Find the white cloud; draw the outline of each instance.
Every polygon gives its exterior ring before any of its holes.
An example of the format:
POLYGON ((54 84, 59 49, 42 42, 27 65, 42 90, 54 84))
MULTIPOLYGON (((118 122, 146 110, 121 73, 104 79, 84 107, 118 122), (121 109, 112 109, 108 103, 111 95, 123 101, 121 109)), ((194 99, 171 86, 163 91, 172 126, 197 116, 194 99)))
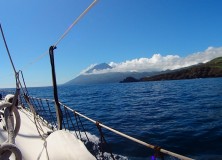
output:
MULTIPOLYGON (((129 60, 120 63, 110 62, 109 65, 114 68, 110 69, 106 69, 98 71, 96 70, 93 71, 93 74, 97 74, 109 72, 130 72, 134 71, 141 72, 148 71, 146 72, 155 71, 161 71, 169 69, 172 70, 172 69, 176 69, 193 65, 200 63, 205 63, 217 57, 222 56, 222 47, 216 48, 212 47, 208 47, 205 51, 201 52, 194 53, 185 57, 184 58, 177 55, 171 55, 163 56, 160 54, 155 54, 150 58, 141 58, 129 60)), ((83 73, 94 66, 96 65, 92 65, 86 69, 80 73, 83 73)))

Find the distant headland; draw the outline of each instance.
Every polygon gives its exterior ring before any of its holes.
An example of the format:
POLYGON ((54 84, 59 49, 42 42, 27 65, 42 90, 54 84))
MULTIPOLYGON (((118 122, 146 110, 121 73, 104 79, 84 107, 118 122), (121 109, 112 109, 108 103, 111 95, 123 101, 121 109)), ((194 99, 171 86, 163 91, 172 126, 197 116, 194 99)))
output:
POLYGON ((218 57, 206 63, 203 63, 195 65, 188 67, 175 70, 173 70, 156 75, 147 77, 142 77, 144 78, 137 79, 133 77, 129 77, 125 78, 122 82, 121 80, 120 83, 139 82, 153 81, 172 80, 190 79, 201 78, 207 78, 218 77, 222 77, 222 57, 218 57))

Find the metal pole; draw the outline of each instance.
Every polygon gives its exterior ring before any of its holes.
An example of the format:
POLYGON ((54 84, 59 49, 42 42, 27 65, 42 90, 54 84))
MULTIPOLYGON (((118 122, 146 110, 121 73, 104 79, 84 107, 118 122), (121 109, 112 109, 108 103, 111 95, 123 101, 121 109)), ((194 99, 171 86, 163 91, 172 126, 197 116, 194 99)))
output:
POLYGON ((54 96, 55 104, 56 114, 58 126, 58 129, 61 130, 62 128, 62 120, 63 118, 62 113, 59 102, 58 97, 57 87, 56 76, 55 72, 54 57, 54 49, 56 49, 56 47, 52 46, 49 49, 50 60, 51 64, 52 78, 53 86, 54 96))

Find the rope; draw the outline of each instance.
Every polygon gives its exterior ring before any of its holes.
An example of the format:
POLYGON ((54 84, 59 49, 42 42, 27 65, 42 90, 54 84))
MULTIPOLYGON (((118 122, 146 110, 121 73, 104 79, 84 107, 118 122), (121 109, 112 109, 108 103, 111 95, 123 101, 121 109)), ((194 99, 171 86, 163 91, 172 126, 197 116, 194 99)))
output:
MULTIPOLYGON (((80 139, 76 131, 76 129, 73 123, 73 128, 75 132, 77 138, 80 139)), ((75 117, 76 117, 75 111, 74 113, 75 117)), ((77 122, 76 124, 78 125, 77 122)), ((76 121, 76 118, 75 119, 76 121)), ((72 121, 71 120, 71 122, 72 122, 72 121)), ((78 129, 78 126, 77 127, 78 129)))
POLYGON ((2 160, 9 159, 9 158, 11 154, 11 153, 15 153, 14 154, 16 158, 16 160, 22 160, 22 156, 21 152, 17 147, 15 144, 2 144, 4 145, 0 145, 0 156, 1 154, 0 159, 2 160))
POLYGON ((79 115, 77 114, 76 114, 78 118, 82 128, 88 141, 89 141, 89 139, 86 133, 86 131, 82 122, 79 115))
POLYGON ((6 101, 2 103, 0 103, 0 109, 1 111, 4 107, 4 118, 6 126, 6 129, 8 133, 8 139, 0 145, 0 159, 9 159, 9 158, 11 155, 11 153, 14 153, 17 160, 21 160, 22 159, 22 155, 20 151, 15 144, 15 138, 19 132, 21 120, 20 122, 20 116, 16 107, 15 106, 18 96, 17 90, 16 93, 14 97, 13 98, 13 102, 11 103, 6 101), (14 121, 13 114, 14 112, 16 123, 14 127, 14 121))
POLYGON ((24 96, 24 97, 30 108, 33 114, 34 118, 34 122, 36 126, 37 132, 38 130, 39 135, 42 139, 42 140, 46 141, 46 138, 42 135, 45 135, 44 131, 39 122, 34 108, 32 104, 31 104, 28 96, 24 96), (41 134, 42 131, 43 134, 41 134))
POLYGON ((20 70, 19 69, 19 73, 21 73, 24 86, 25 90, 25 92, 22 86, 20 81, 19 80, 20 84, 21 88, 22 88, 23 94, 29 95, 26 85, 25 80, 23 74, 24 73, 20 70))
MULTIPOLYGON (((147 147, 153 149, 155 148, 155 146, 147 143, 135 138, 121 132, 111 128, 101 123, 99 123, 96 121, 76 111, 75 110, 76 114, 77 114, 82 117, 90 121, 95 124, 99 125, 99 126, 104 128, 114 133, 116 133, 116 134, 126 138, 132 141, 147 147)), ((161 148, 160 151, 161 152, 168 155, 175 157, 179 159, 186 160, 193 160, 193 159, 176 153, 166 150, 161 148)), ((67 109, 73 112, 75 111, 73 110, 67 106, 66 107, 67 109)))
MULTIPOLYGON (((87 135, 86 130, 84 127, 84 126, 81 120, 79 115, 75 113, 75 115, 78 119, 80 123, 84 133, 88 142, 90 142, 90 141, 87 135)), ((96 159, 98 159, 96 155, 96 154, 95 150, 92 150, 93 154, 94 155, 96 159)))
MULTIPOLYGON (((59 102, 64 108, 74 113, 74 116, 76 113, 77 118, 82 117, 89 121, 90 121, 96 125, 98 129, 101 134, 102 135, 103 135, 102 130, 102 128, 104 128, 110 131, 128 139, 132 141, 147 147, 153 149, 154 149, 155 156, 157 155, 161 155, 161 153, 163 153, 174 157, 179 159, 188 160, 192 160, 191 158, 184 156, 181 155, 164 149, 147 143, 135 138, 121 132, 111 128, 90 118, 72 109, 65 105, 60 102, 59 102)), ((47 101, 52 101, 53 103, 53 100, 47 99, 43 99, 47 101)), ((80 121, 79 121, 80 123, 82 122, 80 121)), ((36 99, 38 99, 37 97, 36 99)))
POLYGON ((82 139, 80 131, 79 124, 77 118, 77 114, 74 112, 75 117, 77 125, 78 130, 79 132, 79 136, 82 141, 82 139))
POLYGON ((60 43, 63 38, 64 40, 64 38, 74 26, 75 25, 76 25, 81 18, 96 4, 97 0, 94 0, 88 8, 74 21, 68 28, 64 33, 58 40, 54 45, 55 47, 60 43))
POLYGON ((53 131, 54 129, 54 127, 56 124, 54 120, 54 114, 53 116, 52 112, 50 108, 49 101, 48 99, 42 99, 45 100, 48 108, 48 110, 50 114, 51 123, 53 123, 52 126, 53 131))
MULTIPOLYGON (((35 110, 32 104, 30 103, 29 98, 28 96, 24 95, 24 97, 30 108, 34 116, 34 121, 37 131, 39 135, 42 139, 44 142, 43 148, 42 150, 43 152, 44 147, 46 150, 46 154, 47 160, 49 160, 49 157, 47 149, 47 143, 45 135, 47 135, 47 133, 44 133, 44 131, 41 125, 40 126, 40 122, 39 122, 37 117, 36 114, 35 110), (41 133, 42 131, 42 135, 41 133)), ((42 152, 41 152, 40 153, 38 157, 39 160, 40 157, 42 152)))
MULTIPOLYGON (((76 129, 71 117, 69 112, 68 111, 68 116, 70 121, 72 125, 72 127, 74 130, 77 138, 79 139, 77 134, 76 129)), ((64 109, 64 110, 68 110, 64 107, 63 105, 64 109)))
POLYGON ((97 120, 96 125, 98 129, 100 134, 101 144, 102 156, 104 160, 104 149, 102 148, 104 148, 103 144, 106 144, 104 145, 108 146, 108 148, 109 148, 112 159, 115 160, 114 155, 113 157, 112 151, 107 142, 102 131, 102 127, 101 127, 99 122, 97 120))

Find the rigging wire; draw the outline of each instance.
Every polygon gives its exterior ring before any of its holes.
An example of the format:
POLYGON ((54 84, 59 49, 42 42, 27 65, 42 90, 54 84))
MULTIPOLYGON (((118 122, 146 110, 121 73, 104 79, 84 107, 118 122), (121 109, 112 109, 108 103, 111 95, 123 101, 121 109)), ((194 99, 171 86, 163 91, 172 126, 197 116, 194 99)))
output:
POLYGON ((20 70, 17 72, 11 56, 6 40, 4 34, 1 24, 0 23, 0 28, 3 40, 8 54, 13 70, 15 75, 16 85, 16 92, 18 89, 19 91, 21 87, 22 90, 24 94, 25 92, 22 85, 20 80, 19 77, 19 73, 21 73, 22 75, 24 86, 25 84, 26 93, 28 93, 25 82, 24 83, 24 78, 22 71, 20 70), (20 84, 20 88, 19 86, 20 84))
MULTIPOLYGON (((4 34, 1 23, 0 22, 0 27, 1 33, 4 43, 5 47, 7 51, 8 56, 10 60, 10 62, 12 66, 15 77, 17 77, 17 72, 14 64, 9 50, 6 40, 4 34)), ((7 75, 10 76, 13 74, 11 73, 9 74, 7 75)))
POLYGON ((85 9, 84 13, 83 11, 81 15, 80 13, 80 15, 70 26, 58 40, 54 45, 55 48, 69 32, 78 22, 92 7, 96 4, 97 0, 95 0, 90 4, 92 5, 88 5, 90 6, 86 9, 85 9))
POLYGON ((16 76, 16 72, 17 73, 13 62, 12 59, 8 46, 6 42, 6 41, 3 30, 1 25, 0 23, 0 28, 3 39, 7 52, 12 66, 15 74, 16 76))
MULTIPOLYGON (((18 89, 19 90, 20 90, 19 85, 19 83, 21 87, 22 87, 21 83, 19 79, 19 72, 17 72, 11 56, 7 43, 5 38, 3 30, 1 25, 0 23, 0 28, 1 32, 5 47, 7 51, 7 53, 9 57, 14 73, 16 82, 16 94, 18 89)), ((13 102, 14 104, 14 101, 13 102)))
MULTIPOLYGON (((94 0, 75 20, 73 22, 62 35, 54 44, 53 46, 56 47, 65 37, 70 31, 80 20, 86 13, 88 13, 89 10, 95 5, 98 0, 94 0)), ((35 59, 31 62, 26 65, 27 66, 22 67, 22 70, 24 70, 32 65, 37 62, 44 58, 48 53, 48 50, 42 54, 35 59)))
POLYGON ((24 67, 23 66, 21 70, 23 70, 23 71, 28 68, 35 63, 39 61, 45 57, 48 53, 48 51, 45 52, 37 57, 32 61, 25 66, 24 67))
MULTIPOLYGON (((79 21, 96 3, 99 0, 94 0, 80 15, 80 16, 74 21, 73 22, 63 34, 56 42, 53 46, 56 47, 65 37, 70 31, 79 21)), ((48 54, 48 49, 47 51, 37 57, 32 61, 20 69, 23 71, 27 69, 32 65, 36 63, 42 59, 48 54)), ((14 73, 16 74, 16 70, 10 54, 6 41, 4 35, 1 25, 0 23, 1 33, 3 37, 4 43, 7 50, 7 52, 9 56, 11 64, 12 64, 14 73)), ((9 76, 12 74, 7 75, 9 76)))

